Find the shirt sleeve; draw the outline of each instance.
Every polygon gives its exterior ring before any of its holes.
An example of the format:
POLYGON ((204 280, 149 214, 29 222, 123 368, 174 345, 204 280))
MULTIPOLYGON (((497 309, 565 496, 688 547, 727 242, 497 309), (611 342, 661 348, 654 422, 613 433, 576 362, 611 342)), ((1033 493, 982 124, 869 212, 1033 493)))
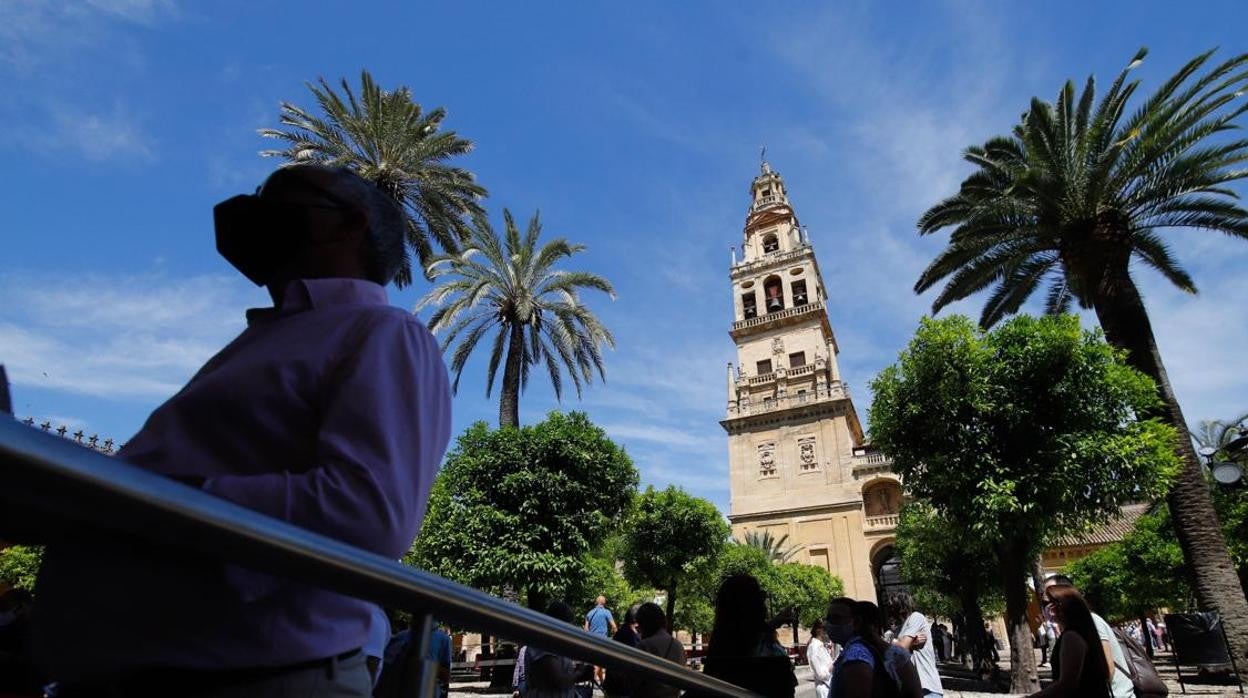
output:
POLYGON ((854 642, 844 649, 842 655, 843 655, 842 664, 853 662, 861 662, 866 664, 874 670, 875 660, 871 651, 860 642, 854 642))
POLYGON ((286 471, 249 475, 214 476, 203 483, 206 491, 262 513, 395 559, 406 553, 416 535, 426 507, 427 496, 450 437, 450 391, 441 352, 430 332, 412 317, 388 311, 374 315, 356 345, 328 368, 322 382, 319 429, 314 443, 314 463, 293 463, 286 471))
POLYGON ((1103 620, 1100 616, 1094 614, 1093 618, 1100 640, 1110 642, 1112 646, 1116 640, 1113 636, 1112 631, 1107 622, 1103 620))
POLYGON ((927 621, 922 614, 916 612, 909 615, 897 634, 899 638, 908 636, 912 637, 916 637, 920 634, 927 633, 925 626, 927 621))

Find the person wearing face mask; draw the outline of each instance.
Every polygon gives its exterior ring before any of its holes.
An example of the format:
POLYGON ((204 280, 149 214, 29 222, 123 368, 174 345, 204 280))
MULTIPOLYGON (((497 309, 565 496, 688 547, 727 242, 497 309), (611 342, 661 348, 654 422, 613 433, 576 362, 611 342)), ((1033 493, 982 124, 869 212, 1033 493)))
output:
MULTIPOLYGON (((404 259, 405 218, 397 203, 349 169, 297 164, 274 172, 254 195, 236 196, 214 207, 217 251, 251 281, 267 289, 273 306, 246 311, 247 328, 205 364, 179 392, 158 408, 116 457, 244 507, 396 560, 409 550, 424 515, 428 493, 450 437, 450 386, 439 345, 424 325, 411 314, 388 304, 384 286, 394 279, 404 259)), ((374 604, 166 546, 84 534, 72 541, 51 541, 37 581, 33 639, 35 652, 61 687, 60 696, 358 696, 370 695, 370 678, 361 648, 367 641, 374 604)))
POLYGON ((923 694, 920 678, 907 650, 886 642, 882 635, 883 618, 879 608, 874 603, 839 597, 830 602, 826 615, 824 627, 829 639, 843 647, 834 664, 829 696, 835 698, 921 698, 923 694))
POLYGON ((824 630, 823 620, 815 620, 811 628, 811 637, 807 647, 806 655, 808 664, 811 668, 816 691, 816 698, 828 698, 831 686, 832 670, 834 659, 828 647, 828 640, 824 630))

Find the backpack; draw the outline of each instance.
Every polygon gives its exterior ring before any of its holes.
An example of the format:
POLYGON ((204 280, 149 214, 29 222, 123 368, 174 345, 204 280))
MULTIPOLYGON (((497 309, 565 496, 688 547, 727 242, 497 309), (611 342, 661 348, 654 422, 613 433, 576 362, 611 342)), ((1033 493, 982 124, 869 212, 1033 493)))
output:
POLYGON ((1127 672, 1132 682, 1136 697, 1141 698, 1163 698, 1168 695, 1169 690, 1157 673, 1144 648, 1141 644, 1114 626, 1113 633, 1123 651, 1127 665, 1127 672))

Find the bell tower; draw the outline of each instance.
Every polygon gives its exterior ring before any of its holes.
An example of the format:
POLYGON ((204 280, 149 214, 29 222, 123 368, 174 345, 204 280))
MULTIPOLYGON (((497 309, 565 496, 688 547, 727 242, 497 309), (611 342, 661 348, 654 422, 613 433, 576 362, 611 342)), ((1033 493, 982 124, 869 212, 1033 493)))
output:
POLYGON ((800 224, 782 177, 764 159, 751 185, 739 260, 734 247, 730 273, 735 313, 729 334, 737 347, 737 363, 727 369, 727 416, 721 423, 729 437, 731 503, 729 517, 735 537, 753 529, 770 533, 798 551, 793 560, 822 566, 841 578, 850 597, 869 598, 875 595, 873 560, 891 540, 901 493, 882 456, 870 452, 848 388, 842 379, 837 360, 839 348, 825 308, 829 292, 805 228, 800 224), (866 491, 875 499, 868 517, 866 491))

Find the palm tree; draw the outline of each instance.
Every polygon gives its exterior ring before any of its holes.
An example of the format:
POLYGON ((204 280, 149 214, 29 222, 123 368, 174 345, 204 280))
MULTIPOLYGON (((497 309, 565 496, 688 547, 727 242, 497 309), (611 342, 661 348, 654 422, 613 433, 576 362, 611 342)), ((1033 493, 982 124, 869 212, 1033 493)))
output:
MULTIPOLYGON (((467 235, 466 217, 483 212, 479 202, 487 191, 476 183, 473 173, 446 163, 471 151, 473 143, 451 131, 440 131, 446 112, 439 107, 425 113, 406 86, 390 91, 383 90, 366 70, 362 72, 359 98, 344 78, 341 82, 343 98, 322 78, 308 86, 324 116, 318 116, 289 102, 282 102, 280 123, 288 129, 259 129, 260 136, 286 141, 287 148, 261 151, 262 156, 283 158, 290 164, 311 162, 351 168, 393 197, 405 209, 408 244, 416 253, 422 266, 433 256, 433 242, 446 252, 457 250, 459 241, 467 235)), ((404 287, 412 281, 410 260, 406 258, 395 285, 404 287)))
POLYGON ((487 373, 487 396, 491 393, 496 373, 506 351, 500 399, 500 426, 519 426, 519 395, 528 383, 530 367, 544 362, 557 398, 562 398, 564 368, 581 397, 583 385, 592 382, 594 371, 605 381, 601 346, 615 347, 613 335, 581 301, 580 289, 596 289, 615 297, 613 286, 599 274, 554 270, 555 263, 586 248, 558 237, 538 247, 541 227, 538 213, 533 214, 523 238, 510 212, 504 209, 505 241, 499 239, 484 214, 475 215, 463 252, 433 258, 426 270, 430 280, 449 278, 420 299, 416 310, 432 305, 440 306, 428 323, 435 333, 445 332, 442 343, 444 352, 459 339, 450 360, 456 391, 467 360, 483 337, 495 330, 487 373))
POLYGON ((778 540, 768 531, 761 532, 752 530, 745 533, 743 538, 734 540, 735 544, 761 549, 773 563, 789 562, 798 551, 798 546, 793 546, 786 549, 784 546, 788 539, 788 534, 782 535, 778 540))
MULTIPOLYGON (((1079 95, 1068 81, 1052 104, 1035 98, 1010 137, 997 137, 964 152, 975 169, 963 182, 958 193, 930 208, 917 222, 921 235, 952 227, 950 242, 917 280, 918 294, 944 281, 932 311, 992 286, 980 320, 985 328, 1017 310, 1046 281, 1045 312, 1061 313, 1075 303, 1094 310, 1109 343, 1126 350, 1129 363, 1155 380, 1163 403, 1155 415, 1184 434, 1186 425, 1164 367, 1144 303, 1130 268, 1132 261, 1153 269, 1185 292, 1196 293, 1192 277, 1176 262, 1162 233, 1172 228, 1193 228, 1248 238, 1248 216, 1227 184, 1248 177, 1248 140, 1226 137, 1248 106, 1233 104, 1248 84, 1248 54, 1239 55, 1198 75, 1213 51, 1195 57, 1128 115, 1126 109, 1139 81, 1127 82, 1127 73, 1144 59, 1147 50, 1141 49, 1095 105, 1095 81, 1090 77, 1079 95)), ((1238 656, 1248 657, 1248 608, 1216 518, 1200 462, 1188 438, 1175 445, 1184 465, 1167 499, 1201 605, 1223 614, 1238 656)))

